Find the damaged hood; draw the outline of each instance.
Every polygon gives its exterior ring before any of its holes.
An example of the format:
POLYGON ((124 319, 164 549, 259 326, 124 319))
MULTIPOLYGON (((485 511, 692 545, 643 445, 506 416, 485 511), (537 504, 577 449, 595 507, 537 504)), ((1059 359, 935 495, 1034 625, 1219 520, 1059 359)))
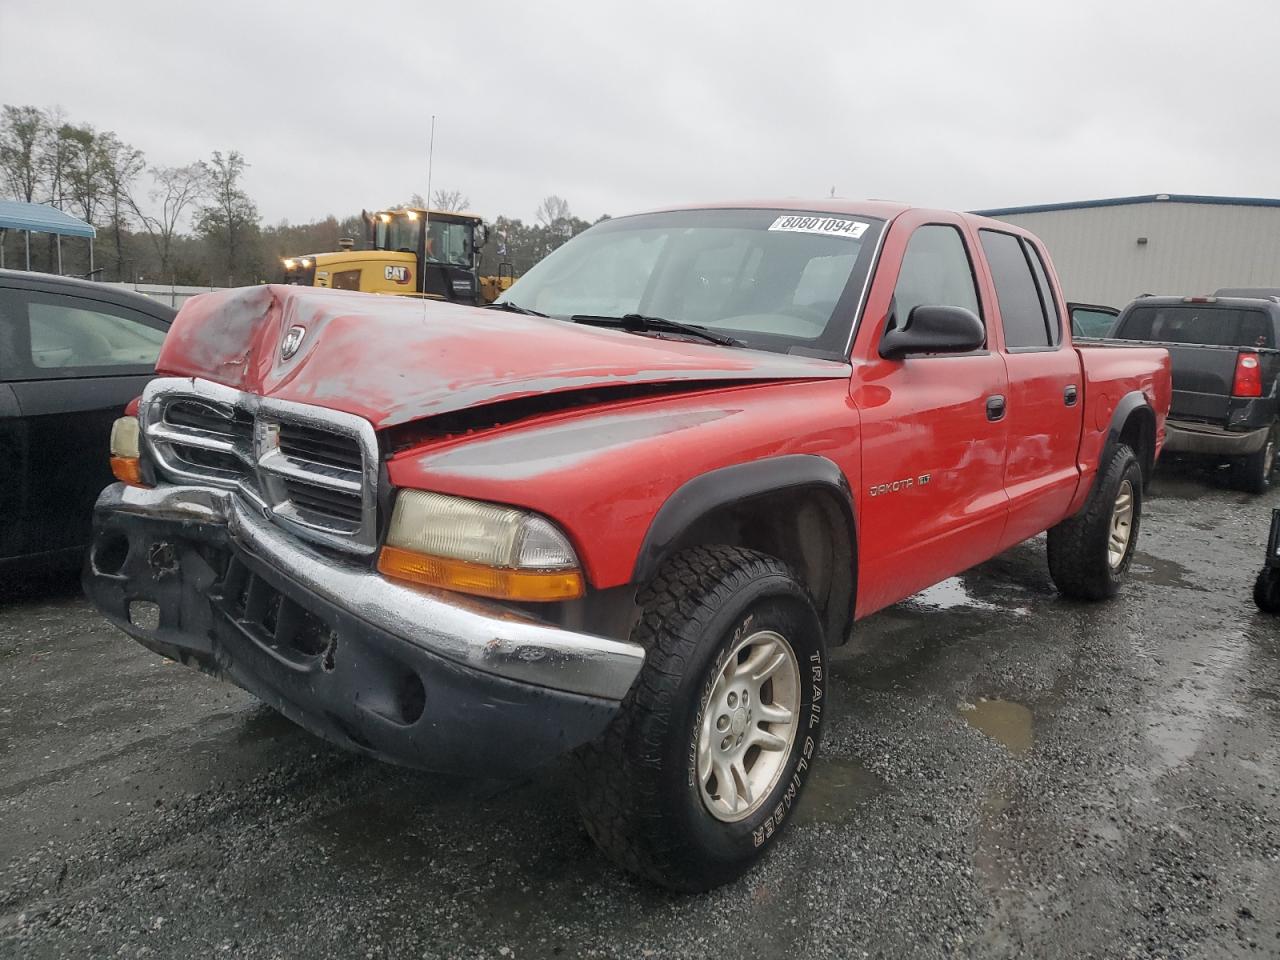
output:
POLYGON ((450 303, 283 285, 267 285, 203 294, 184 303, 171 328, 156 365, 160 374, 197 377, 265 396, 328 407, 362 416, 380 429, 477 406, 541 394, 641 385, 848 378, 851 369, 843 363, 744 349, 656 338, 498 310, 487 310, 450 303))

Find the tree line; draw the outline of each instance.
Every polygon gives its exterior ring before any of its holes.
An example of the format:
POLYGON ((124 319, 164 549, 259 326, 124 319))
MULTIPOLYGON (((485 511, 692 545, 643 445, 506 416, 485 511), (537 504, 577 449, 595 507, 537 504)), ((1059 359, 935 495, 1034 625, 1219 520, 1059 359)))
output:
MULTIPOLYGON (((341 239, 351 238, 357 248, 365 246, 365 225, 360 215, 332 216, 306 223, 265 225, 243 182, 248 160, 237 150, 214 150, 208 157, 173 166, 149 162, 143 152, 112 132, 69 120, 61 108, 4 105, 0 118, 0 190, 10 199, 50 205, 98 227, 93 275, 96 279, 188 285, 231 286, 279 280, 282 257, 337 250, 341 239)), ((591 224, 573 215, 566 199, 550 194, 538 206, 532 223, 500 215, 489 221, 490 238, 481 255, 480 272, 493 273, 507 263, 518 277, 549 252, 591 224)), ((70 275, 90 275, 88 241, 67 238, 62 243, 62 273, 70 275)), ((57 242, 52 235, 31 234, 31 269, 57 273, 57 242)), ((0 230, 5 266, 20 268, 27 262, 24 234, 0 230)), ((434 190, 430 207, 443 210, 469 210, 469 198, 457 189, 434 190)), ((429 205, 416 193, 408 200, 385 208, 429 205)))

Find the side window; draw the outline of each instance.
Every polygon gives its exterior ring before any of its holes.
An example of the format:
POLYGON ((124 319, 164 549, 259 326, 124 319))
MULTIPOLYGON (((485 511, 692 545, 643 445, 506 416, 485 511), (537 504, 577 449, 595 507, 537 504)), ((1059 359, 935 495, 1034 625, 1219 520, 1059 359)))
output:
POLYGON ((36 379, 49 379, 72 376, 147 373, 153 368, 166 332, 161 322, 121 306, 59 295, 34 292, 11 299, 8 306, 16 316, 17 326, 15 341, 17 367, 27 367, 27 376, 36 379))
POLYGON ((331 285, 333 289, 353 290, 357 291, 360 289, 361 269, 354 269, 353 270, 341 271, 333 273, 331 281, 331 285))
POLYGON ((1087 307, 1077 307, 1071 310, 1071 320, 1073 336, 1084 337, 1102 338, 1107 337, 1116 321, 1116 314, 1101 310, 1092 309, 1087 307))
POLYGON ((979 236, 993 276, 1005 337, 1006 347, 1010 349, 1047 349, 1055 341, 1050 335, 1040 288, 1033 273, 1032 260, 1020 239, 1014 235, 988 230, 980 230, 979 236))
POLYGON ((953 226, 932 224, 918 227, 909 240, 894 291, 893 300, 894 320, 898 326, 904 325, 915 307, 923 305, 964 307, 981 317, 974 275, 964 241, 959 231, 953 226))
POLYGON ((1062 336, 1061 323, 1052 287, 1049 282, 1043 260, 1038 249, 1024 239, 1023 242, 1024 250, 1031 265, 1039 291, 1042 306, 1048 326, 1049 345, 1056 346, 1061 342, 1062 336))

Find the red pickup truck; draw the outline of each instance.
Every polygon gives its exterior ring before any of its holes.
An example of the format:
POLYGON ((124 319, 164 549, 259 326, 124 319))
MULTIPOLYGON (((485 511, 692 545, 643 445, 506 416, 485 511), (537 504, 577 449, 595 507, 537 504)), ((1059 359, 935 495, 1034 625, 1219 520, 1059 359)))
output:
POLYGON ((788 820, 814 762, 827 703, 827 650, 848 640, 857 620, 1047 530, 1049 570, 1064 595, 1097 600, 1115 595, 1133 555, 1146 481, 1161 450, 1171 390, 1168 353, 1159 348, 1073 348, 1063 298, 1042 245, 1025 230, 978 217, 884 203, 786 202, 677 209, 607 220, 555 251, 488 309, 286 286, 232 290, 192 299, 175 320, 152 383, 112 431, 114 484, 100 496, 84 583, 90 596, 112 621, 151 650, 237 683, 317 735, 374 757, 429 769, 508 777, 572 752, 584 820, 594 840, 624 867, 674 889, 701 890, 740 875, 768 848, 788 820))

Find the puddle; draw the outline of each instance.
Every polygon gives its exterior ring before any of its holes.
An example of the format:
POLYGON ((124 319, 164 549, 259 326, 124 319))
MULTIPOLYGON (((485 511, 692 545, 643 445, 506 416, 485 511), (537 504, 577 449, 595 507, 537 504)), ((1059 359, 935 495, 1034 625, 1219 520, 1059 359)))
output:
POLYGON ((971 726, 1003 745, 1014 756, 1024 754, 1033 744, 1033 716, 1029 708, 1021 704, 1004 700, 980 698, 975 704, 962 704, 959 709, 960 715, 971 726))
POLYGON ((927 588, 904 601, 905 605, 941 610, 964 608, 977 610, 1006 612, 1021 616, 1028 615, 1029 611, 1023 607, 1008 607, 978 598, 971 593, 960 578, 951 578, 927 588))
POLYGON ((793 816, 796 823, 839 823, 854 819, 862 805, 885 789, 884 782, 857 760, 819 757, 793 816))
POLYGON ((1206 593, 1207 588, 1189 579, 1190 571, 1182 564, 1145 554, 1140 554, 1134 558, 1130 568, 1131 574, 1149 584, 1182 588, 1206 593))
POLYGON ((1240 719, 1244 714, 1239 704, 1234 702, 1235 678, 1246 675, 1248 649, 1241 631, 1220 632, 1214 642, 1197 651, 1195 660, 1162 662, 1161 667, 1166 673, 1160 697, 1153 702, 1145 723, 1146 739, 1154 754, 1149 765, 1150 775, 1154 779, 1191 760, 1200 750, 1207 735, 1214 725, 1240 719))

